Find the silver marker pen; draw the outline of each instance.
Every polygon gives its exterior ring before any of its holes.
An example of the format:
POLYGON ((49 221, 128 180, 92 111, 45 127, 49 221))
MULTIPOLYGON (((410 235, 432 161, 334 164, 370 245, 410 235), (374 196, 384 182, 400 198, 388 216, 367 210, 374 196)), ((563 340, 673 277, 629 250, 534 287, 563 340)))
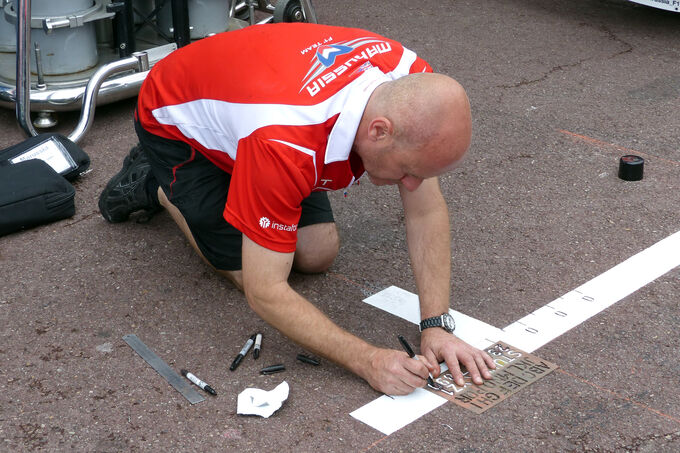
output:
POLYGON ((253 334, 247 341, 237 356, 232 363, 229 369, 233 371, 238 367, 241 361, 246 355, 253 344, 257 335, 253 334))
POLYGON ((181 374, 188 379, 193 383, 199 387, 212 395, 217 395, 216 391, 210 386, 205 382, 201 380, 191 373, 184 369, 182 369, 181 374))
POLYGON ((253 355, 255 360, 258 359, 260 352, 262 340, 262 334, 258 333, 256 336, 254 345, 253 350, 253 355))

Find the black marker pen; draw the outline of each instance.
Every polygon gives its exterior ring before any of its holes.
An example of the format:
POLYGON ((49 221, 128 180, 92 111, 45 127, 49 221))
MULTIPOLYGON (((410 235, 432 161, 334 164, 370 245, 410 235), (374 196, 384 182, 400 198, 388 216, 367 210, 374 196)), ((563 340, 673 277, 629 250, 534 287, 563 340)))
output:
MULTIPOLYGON (((410 357, 416 359, 414 360, 418 360, 418 359, 411 347, 407 341, 403 336, 399 335, 398 334, 398 338, 402 346, 409 356, 410 357)), ((435 384, 432 377, 431 373, 428 373, 429 375, 427 379, 427 382, 431 387, 436 388, 435 384)))
POLYGON ((205 382, 201 380, 191 373, 184 369, 182 369, 181 374, 199 387, 212 395, 217 395, 216 391, 210 386, 205 382))
POLYGON ((259 332, 256 336, 253 351, 253 355, 255 360, 257 360, 259 356, 261 347, 262 339, 262 334, 260 333, 259 332))
POLYGON ((247 341, 239 353, 230 366, 230 370, 233 371, 238 367, 241 361, 246 355, 253 344, 257 335, 253 334, 247 341))

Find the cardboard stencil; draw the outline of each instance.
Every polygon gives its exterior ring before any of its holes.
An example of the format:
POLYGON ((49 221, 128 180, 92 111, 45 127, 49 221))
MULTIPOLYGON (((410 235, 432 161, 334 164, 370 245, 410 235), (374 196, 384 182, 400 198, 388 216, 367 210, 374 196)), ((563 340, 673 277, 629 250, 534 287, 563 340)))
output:
POLYGON ((480 414, 547 375, 559 367, 555 364, 541 359, 534 355, 518 349, 503 342, 498 341, 484 350, 492 357, 496 365, 496 369, 491 371, 493 379, 485 381, 482 385, 473 384, 468 373, 464 372, 465 385, 461 388, 455 384, 451 374, 448 370, 435 379, 435 382, 441 386, 442 390, 435 390, 428 387, 428 390, 450 401, 475 413, 480 414))

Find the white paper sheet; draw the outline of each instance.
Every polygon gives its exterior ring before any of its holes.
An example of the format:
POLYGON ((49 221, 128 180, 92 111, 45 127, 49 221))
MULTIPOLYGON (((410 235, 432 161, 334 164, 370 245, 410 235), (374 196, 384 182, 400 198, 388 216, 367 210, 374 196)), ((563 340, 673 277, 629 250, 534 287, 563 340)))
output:
MULTIPOLYGON (((364 302, 388 312, 417 325, 420 321, 420 309, 418 296, 395 286, 391 286, 365 299, 364 302)), ((454 319, 456 326, 455 331, 457 336, 475 347, 482 348, 496 341, 501 337, 502 330, 452 309, 448 311, 454 319)))
POLYGON ((388 435, 407 425, 436 408, 447 402, 447 400, 424 389, 416 389, 412 394, 404 396, 388 396, 384 395, 351 413, 351 416, 388 435))

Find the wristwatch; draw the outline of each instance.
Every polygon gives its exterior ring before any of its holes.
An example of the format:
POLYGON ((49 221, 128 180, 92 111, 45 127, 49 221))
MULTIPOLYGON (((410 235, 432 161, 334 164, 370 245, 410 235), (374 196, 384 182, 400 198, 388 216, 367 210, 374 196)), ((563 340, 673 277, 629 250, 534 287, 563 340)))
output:
POLYGON ((455 322, 452 316, 448 312, 441 315, 429 318, 421 321, 419 327, 421 332, 427 328, 436 327, 441 327, 451 334, 455 329, 455 322))

